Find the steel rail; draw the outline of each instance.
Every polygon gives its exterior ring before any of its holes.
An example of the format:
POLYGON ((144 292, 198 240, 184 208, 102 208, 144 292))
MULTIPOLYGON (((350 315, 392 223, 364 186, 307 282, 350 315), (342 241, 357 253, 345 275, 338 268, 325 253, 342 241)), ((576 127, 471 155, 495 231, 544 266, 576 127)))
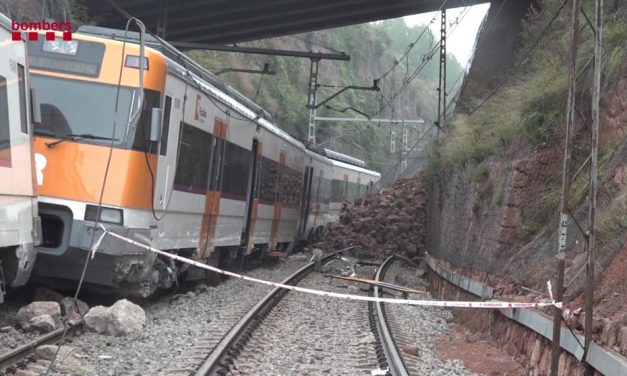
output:
MULTIPOLYGON (((198 369, 195 374, 197 376, 214 375, 222 365, 232 349, 242 339, 246 340, 249 338, 244 338, 249 329, 253 328, 255 322, 259 323, 265 317, 264 310, 276 304, 288 291, 280 287, 276 287, 253 306, 231 329, 216 346, 208 357, 198 369)), ((316 263, 312 261, 281 282, 283 284, 293 284, 301 279, 315 267, 316 263)), ((334 258, 339 254, 354 247, 349 248, 341 249, 323 257, 320 261, 324 262, 334 258)))
MULTIPOLYGON (((31 355, 35 352, 36 348, 43 345, 56 344, 60 342, 63 337, 64 327, 61 327, 43 335, 32 341, 16 348, 4 354, 0 355, 0 370, 4 370, 9 367, 12 366, 31 355)), ((68 332, 72 332, 83 322, 81 321, 74 325, 68 324, 68 332)))
MULTIPOLYGON (((401 356, 399 352, 389 329, 382 302, 375 302, 375 310, 377 327, 379 335, 379 339, 382 345, 386 357, 390 373, 394 376, 407 376, 408 374, 401 356)), ((383 279, 386 270, 393 261, 396 256, 392 255, 385 260, 377 270, 375 277, 375 281, 380 281, 383 279)), ((382 287, 376 286, 373 289, 373 296, 378 299, 382 293, 382 287)))

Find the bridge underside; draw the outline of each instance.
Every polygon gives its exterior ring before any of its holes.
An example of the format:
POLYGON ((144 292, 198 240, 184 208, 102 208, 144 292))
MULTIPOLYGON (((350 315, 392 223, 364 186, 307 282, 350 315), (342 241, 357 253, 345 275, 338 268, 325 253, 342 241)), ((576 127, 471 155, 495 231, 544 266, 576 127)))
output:
MULTIPOLYGON (((130 14, 142 20, 150 30, 171 41, 180 41, 213 44, 226 44, 319 30, 439 10, 444 0, 186 0, 182 1, 168 0, 86 0, 88 14, 101 26, 123 29, 126 22, 125 18, 114 5, 118 6, 130 14)), ((491 0, 449 0, 445 2, 446 9, 489 2, 491 0)))

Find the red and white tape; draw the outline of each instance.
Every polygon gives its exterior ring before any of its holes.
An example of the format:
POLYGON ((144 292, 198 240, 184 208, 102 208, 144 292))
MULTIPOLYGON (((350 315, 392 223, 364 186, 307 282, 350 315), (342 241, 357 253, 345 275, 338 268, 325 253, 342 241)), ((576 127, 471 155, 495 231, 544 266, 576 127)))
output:
MULTIPOLYGON (((104 232, 103 236, 107 234, 128 243, 166 257, 200 268, 221 274, 273 287, 283 288, 289 290, 321 296, 360 301, 389 303, 396 304, 404 304, 418 306, 450 307, 457 308, 484 308, 495 309, 518 308, 537 308, 551 306, 555 306, 561 308, 562 302, 538 302, 534 303, 520 302, 513 302, 491 301, 482 302, 470 301, 443 301, 379 298, 330 292, 288 285, 254 278, 224 270, 183 257, 173 254, 165 252, 107 230, 104 226, 100 225, 104 232)), ((101 237, 97 243, 100 243, 101 237)))

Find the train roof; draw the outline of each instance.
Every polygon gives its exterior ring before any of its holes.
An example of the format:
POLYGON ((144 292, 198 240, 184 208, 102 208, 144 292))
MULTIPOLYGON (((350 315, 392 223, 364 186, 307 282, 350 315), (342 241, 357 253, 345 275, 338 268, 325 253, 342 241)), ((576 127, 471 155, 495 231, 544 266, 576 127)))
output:
POLYGON ((333 166, 335 166, 344 168, 359 172, 371 176, 380 178, 381 174, 378 172, 354 165, 340 161, 331 159, 330 161, 333 166))
POLYGON ((8 18, 5 14, 0 12, 0 26, 1 26, 8 30, 11 30, 11 19, 8 18))
MULTIPOLYGON (((332 150, 320 148, 306 148, 304 144, 283 130, 273 123, 271 115, 261 107, 235 89, 230 86, 189 57, 162 39, 151 35, 145 35, 146 46, 159 51, 172 63, 171 70, 184 79, 191 79, 198 87, 202 91, 226 105, 231 107, 254 123, 258 124, 288 142, 302 150, 331 161, 332 164, 377 176, 381 176, 377 172, 366 169, 364 161, 332 150)), ((93 26, 81 26, 77 33, 115 40, 124 40, 124 30, 120 30, 93 26)), ((125 40, 135 43, 139 43, 139 33, 128 31, 125 40)))

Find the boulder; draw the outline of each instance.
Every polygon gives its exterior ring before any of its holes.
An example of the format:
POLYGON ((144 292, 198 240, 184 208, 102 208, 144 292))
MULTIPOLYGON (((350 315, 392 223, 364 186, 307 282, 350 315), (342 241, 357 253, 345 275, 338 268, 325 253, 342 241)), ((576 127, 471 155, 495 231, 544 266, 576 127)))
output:
POLYGON ((108 308, 101 306, 97 306, 90 309, 88 313, 84 316, 84 322, 89 329, 100 334, 106 334, 114 336, 124 336, 141 330, 146 322, 146 318, 144 310, 139 306, 125 299, 117 301, 113 306, 108 308))
POLYGON ((52 301, 37 301, 29 304, 19 309, 17 313, 15 318, 18 325, 22 327, 34 318, 39 316, 46 315, 50 316, 56 324, 60 324, 61 313, 61 309, 59 303, 52 301))
POLYGON ((25 323, 21 324, 21 328, 28 333, 38 333, 42 334, 51 332, 51 331, 55 330, 56 326, 54 319, 49 315, 45 314, 43 315, 37 316, 25 323))
POLYGON ((84 317, 84 322, 88 329, 99 334, 103 334, 107 332, 107 329, 111 320, 111 315, 108 307, 101 306, 95 306, 90 309, 84 317))
POLYGON ((63 315, 70 321, 77 321, 87 314, 89 310, 89 306, 84 302, 78 299, 74 299, 70 297, 66 297, 61 300, 60 304, 63 315))

